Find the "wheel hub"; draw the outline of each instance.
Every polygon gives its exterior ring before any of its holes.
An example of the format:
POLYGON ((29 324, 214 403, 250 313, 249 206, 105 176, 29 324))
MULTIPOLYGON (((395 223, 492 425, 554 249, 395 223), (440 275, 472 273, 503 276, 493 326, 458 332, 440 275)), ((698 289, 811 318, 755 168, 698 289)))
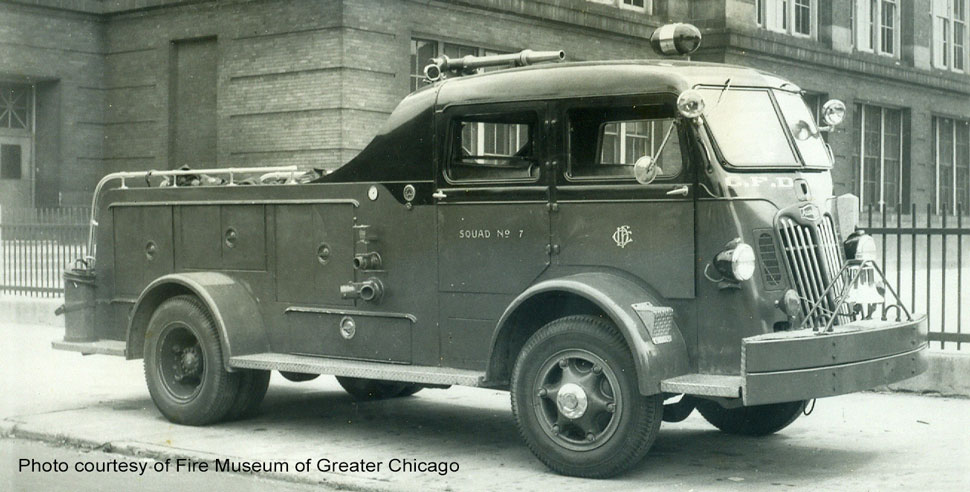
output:
POLYGON ((559 390, 556 400, 559 411, 563 416, 574 420, 583 416, 588 408, 588 397, 584 389, 576 383, 566 383, 559 390))
POLYGON ((201 370, 201 360, 195 346, 182 352, 181 358, 182 372, 186 375, 195 375, 201 370))

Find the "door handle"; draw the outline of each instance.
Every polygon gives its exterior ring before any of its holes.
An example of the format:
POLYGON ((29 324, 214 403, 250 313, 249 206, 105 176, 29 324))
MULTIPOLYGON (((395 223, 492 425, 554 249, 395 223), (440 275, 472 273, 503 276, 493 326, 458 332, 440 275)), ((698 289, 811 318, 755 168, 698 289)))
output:
POLYGON ((447 194, 440 190, 436 190, 432 195, 433 198, 440 200, 446 198, 447 198, 447 194))
POLYGON ((666 195, 670 196, 675 195, 687 196, 689 193, 689 188, 686 184, 682 186, 668 191, 667 190, 666 195))

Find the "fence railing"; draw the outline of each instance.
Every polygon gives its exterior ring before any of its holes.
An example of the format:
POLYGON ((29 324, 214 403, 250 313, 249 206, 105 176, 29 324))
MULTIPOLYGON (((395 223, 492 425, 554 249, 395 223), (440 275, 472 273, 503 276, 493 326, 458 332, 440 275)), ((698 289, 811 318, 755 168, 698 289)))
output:
POLYGON ((970 240, 970 220, 965 220, 966 210, 959 204, 955 214, 944 205, 936 215, 932 206, 920 207, 914 204, 907 210, 879 213, 871 207, 864 211, 861 224, 876 241, 880 251, 881 267, 888 281, 893 282, 903 301, 912 311, 928 314, 930 347, 948 350, 966 350, 970 345, 970 292, 965 285, 970 272, 970 240))
POLYGON ((0 293, 25 295, 36 297, 60 297, 63 292, 62 273, 77 259, 85 256, 90 208, 13 209, 0 209, 0 293))

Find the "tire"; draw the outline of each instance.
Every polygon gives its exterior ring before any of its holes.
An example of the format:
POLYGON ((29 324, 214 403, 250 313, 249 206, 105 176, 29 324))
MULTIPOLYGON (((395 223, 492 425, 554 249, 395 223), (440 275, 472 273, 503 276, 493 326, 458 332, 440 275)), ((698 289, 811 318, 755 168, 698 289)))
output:
POLYGON ((726 409, 715 402, 708 400, 704 400, 697 403, 697 409, 704 418, 714 426, 725 433, 748 436, 764 436, 780 431, 795 421, 803 411, 807 401, 800 401, 726 409))
POLYGON ((336 378, 339 384, 351 395, 357 400, 365 401, 392 398, 399 396, 411 386, 409 383, 381 380, 337 376, 336 378))
POLYGON ((313 380, 320 376, 319 374, 305 373, 294 372, 284 371, 279 371, 282 376, 286 379, 292 382, 304 382, 313 380))
POLYGON ((225 418, 228 421, 252 418, 258 414, 259 407, 265 397, 269 384, 271 371, 261 370, 239 370, 241 380, 237 396, 225 418))
POLYGON ((561 318, 544 326, 527 341, 516 360, 511 381, 511 406, 520 434, 534 455, 551 469, 564 475, 592 478, 608 478, 624 472, 642 460, 652 445, 658 433, 663 413, 663 395, 642 396, 639 392, 634 359, 624 340, 613 324, 602 318, 584 315, 561 318))
POLYGON ((399 392, 396 396, 400 398, 403 397, 407 397, 411 396, 425 388, 423 385, 417 384, 406 384, 405 388, 399 392))
POLYGON ((169 421, 179 424, 201 426, 224 420, 237 401, 242 375, 238 372, 230 373, 224 369, 222 346, 210 313, 196 297, 183 295, 166 300, 155 311, 149 321, 146 332, 144 370, 148 389, 157 408, 169 421))

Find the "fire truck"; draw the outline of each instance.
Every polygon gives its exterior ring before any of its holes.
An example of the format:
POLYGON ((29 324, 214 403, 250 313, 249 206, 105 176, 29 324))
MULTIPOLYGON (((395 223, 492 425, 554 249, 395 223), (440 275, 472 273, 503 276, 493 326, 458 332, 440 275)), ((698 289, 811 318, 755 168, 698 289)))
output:
POLYGON ((695 410, 719 430, 746 436, 779 432, 803 413, 809 400, 863 390, 915 376, 926 369, 926 321, 906 309, 875 263, 875 240, 857 227, 859 202, 853 195, 833 196, 833 157, 824 137, 846 114, 843 102, 828 101, 817 123, 795 83, 751 68, 683 60, 701 41, 696 27, 679 24, 658 28, 650 40, 658 52, 680 56, 647 60, 561 63, 562 51, 431 60, 425 72, 432 84, 405 97, 363 152, 331 173, 303 180, 293 168, 189 169, 109 174, 97 185, 92 212, 90 255, 65 274, 65 336, 54 348, 143 359, 148 390, 160 413, 175 424, 202 425, 254 415, 264 396, 273 369, 294 382, 331 374, 357 399, 406 397, 422 389, 458 385, 509 390, 513 414, 523 439, 538 459, 558 473, 584 477, 614 477, 645 457, 663 421, 680 422, 695 410))

